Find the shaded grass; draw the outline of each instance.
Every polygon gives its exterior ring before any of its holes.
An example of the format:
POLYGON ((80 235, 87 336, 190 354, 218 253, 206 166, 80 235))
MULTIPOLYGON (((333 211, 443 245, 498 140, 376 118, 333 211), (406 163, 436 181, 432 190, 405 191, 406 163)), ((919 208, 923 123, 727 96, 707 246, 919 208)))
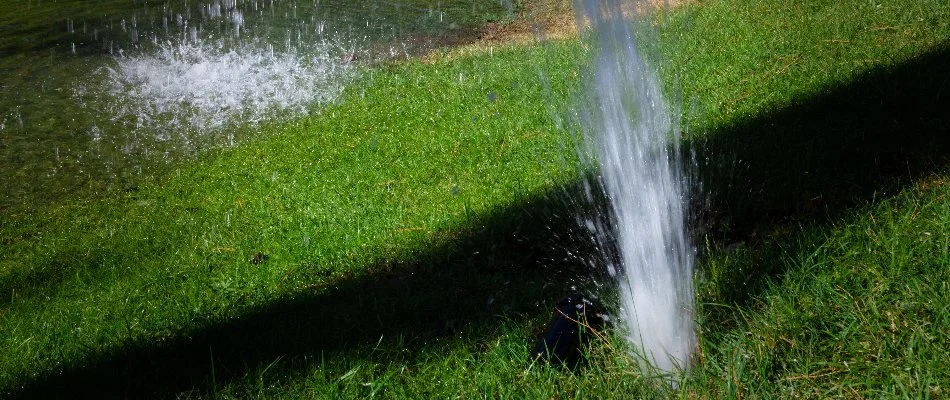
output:
MULTIPOLYGON (((323 375, 331 372, 322 364, 349 365, 339 361, 341 354, 362 358, 411 361, 419 357, 433 357, 422 350, 458 347, 450 342, 463 337, 485 347, 484 338, 502 334, 509 329, 492 327, 498 319, 512 327, 523 323, 524 315, 538 312, 546 300, 561 295, 572 276, 584 274, 575 265, 556 258, 558 250, 547 226, 554 223, 560 232, 571 219, 558 223, 550 214, 557 204, 532 201, 506 209, 484 221, 474 221, 475 230, 458 234, 451 243, 427 249, 406 264, 396 260, 383 264, 369 265, 314 288, 285 290, 282 296, 267 303, 245 308, 239 315, 190 328, 187 335, 163 341, 133 340, 108 353, 87 359, 80 367, 67 369, 59 376, 41 381, 27 389, 28 397, 45 397, 81 393, 91 396, 138 397, 148 395, 171 395, 192 390, 202 393, 246 373, 283 375, 298 370, 320 370, 323 375)), ((297 282, 310 271, 295 270, 276 283, 297 282)), ((322 265, 307 265, 306 269, 319 269, 322 265)), ((527 320, 537 326, 536 317, 527 320)), ((305 281, 314 286, 314 278, 305 281)))
MULTIPOLYGON (((905 185, 946 169, 950 147, 950 124, 940 111, 950 107, 950 100, 940 92, 949 87, 946 77, 950 70, 950 49, 939 47, 897 67, 870 71, 847 84, 829 89, 798 106, 786 107, 777 112, 737 122, 720 133, 702 138, 692 144, 702 153, 713 155, 699 168, 703 183, 711 187, 702 212, 710 223, 709 240, 727 245, 768 242, 768 236, 793 237, 800 232, 827 225, 850 215, 852 209, 898 193, 905 185)), ((816 243, 783 242, 781 252, 767 251, 755 264, 768 264, 772 267, 759 267, 755 273, 737 271, 737 281, 718 285, 724 293, 734 287, 737 292, 727 295, 731 301, 754 299, 756 290, 772 276, 781 274, 784 267, 769 261, 780 255, 797 253, 816 243)))
MULTIPOLYGON (((850 211, 830 229, 816 229, 791 236, 808 244, 793 252, 782 252, 767 245, 742 246, 735 251, 718 253, 711 263, 712 268, 744 267, 754 275, 756 266, 783 269, 782 275, 773 277, 765 289, 746 306, 732 306, 728 303, 712 303, 720 297, 715 293, 702 293, 711 302, 703 303, 703 362, 694 375, 692 392, 713 397, 731 396, 834 397, 943 398, 950 375, 945 365, 950 360, 946 285, 950 282, 947 227, 948 220, 946 171, 868 208, 850 211), (760 256, 770 250, 776 257, 768 261, 760 256), (732 323, 723 324, 731 316, 732 323)), ((719 282, 710 282, 703 290, 721 290, 719 282)))
MULTIPOLYGON (((439 292, 412 295, 435 312, 435 325, 444 330, 442 318, 465 307, 446 308, 432 297, 448 295, 443 290, 484 271, 487 281, 472 282, 480 291, 495 287, 499 278, 487 267, 512 268, 537 261, 531 253, 552 248, 531 241, 507 255, 495 253, 513 235, 495 218, 488 226, 479 223, 481 216, 504 210, 573 175, 570 161, 562 156, 565 137, 553 134, 545 110, 531 106, 544 101, 545 91, 566 91, 572 79, 559 79, 556 86, 544 88, 529 84, 536 70, 511 60, 521 60, 522 52, 508 51, 447 64, 424 66, 414 63, 367 72, 362 84, 351 87, 347 100, 316 117, 276 129, 274 134, 237 148, 213 152, 167 176, 153 178, 120 196, 99 202, 58 205, 24 223, 4 224, 3 317, 12 334, 4 339, 3 389, 33 381, 32 389, 75 389, 47 381, 63 374, 67 383, 100 382, 80 372, 77 380, 70 371, 111 371, 142 363, 146 372, 131 370, 128 382, 155 382, 157 386, 143 385, 136 394, 161 395, 210 383, 184 371, 182 379, 167 360, 181 357, 182 365, 207 374, 203 342, 231 348, 210 374, 226 376, 264 359, 323 324, 323 317, 265 335, 251 326, 290 323, 315 301, 326 303, 337 285, 343 287, 331 310, 356 314, 368 304, 354 299, 364 291, 379 290, 381 304, 393 304, 410 289, 432 286, 439 292), (486 260, 464 261, 471 255, 460 250, 469 231, 483 228, 504 236, 476 236, 476 249, 486 260), (432 279, 386 289, 373 287, 379 276, 393 275, 396 281, 409 279, 416 272, 432 279), (258 338, 278 347, 255 359, 237 347, 265 348, 258 338), (452 274, 455 257, 473 270, 460 277, 452 274), (262 265, 249 262, 257 252, 268 256, 262 265), (148 365, 173 376, 162 380, 148 365), (486 68, 507 59, 509 68, 486 68), (217 341, 234 336, 231 346, 217 341), (441 250, 427 256, 429 247, 441 250)), ((416 311, 411 308, 380 309, 380 315, 399 326, 382 336, 399 336, 424 315, 405 321, 384 311, 416 311)), ((557 70, 570 76, 574 45, 565 44, 546 62, 561 63, 557 70)), ((365 340, 348 330, 329 332, 331 347, 365 340)), ((99 396, 123 396, 130 386, 99 387, 99 396)), ((299 345, 312 358, 325 343, 315 339, 299 345)), ((471 324, 460 317, 455 330, 471 324)), ((378 319, 370 317, 361 324, 375 326, 378 319)), ((505 213, 513 226, 523 222, 505 213)))
POLYGON ((561 43, 545 54, 519 49, 427 65, 415 63, 376 70, 339 105, 236 149, 218 151, 111 201, 57 206, 37 218, 3 226, 3 317, 2 388, 27 398, 79 392, 104 397, 512 397, 516 398, 589 397, 943 397, 948 389, 948 220, 946 91, 948 22, 944 5, 926 2, 854 16, 864 2, 807 2, 781 6, 786 19, 763 14, 773 3, 749 1, 697 3, 671 16, 669 71, 679 72, 691 133, 687 144, 712 161, 701 164, 707 223, 699 298, 701 344, 697 364, 676 393, 661 382, 641 378, 618 336, 595 342, 587 367, 571 372, 533 364, 525 356, 558 297, 572 284, 591 285, 588 271, 579 271, 565 251, 591 252, 573 228, 573 205, 561 196, 575 192, 570 137, 555 129, 541 102, 563 101, 575 82, 577 44, 561 43), (853 47, 814 46, 835 32, 852 32, 853 47), (774 69, 789 50, 807 45, 791 69, 774 69), (534 86, 538 62, 551 74, 551 90, 534 86), (882 29, 937 15, 909 31, 882 29), (248 262, 257 251, 269 255, 262 265, 248 262), (854 63, 869 53, 877 61, 854 63))
POLYGON ((701 5, 675 19, 674 24, 717 26, 701 35, 680 35, 685 30, 670 30, 672 69, 678 73, 693 139, 687 143, 699 157, 697 173, 706 193, 697 208, 705 234, 700 298, 701 360, 684 392, 698 397, 862 397, 939 398, 945 394, 947 348, 945 296, 938 293, 946 283, 947 237, 929 238, 945 225, 947 156, 949 125, 943 111, 950 108, 947 91, 950 9, 932 2, 890 3, 830 2, 782 3, 752 1, 701 5), (731 43, 730 51, 711 51, 731 43))

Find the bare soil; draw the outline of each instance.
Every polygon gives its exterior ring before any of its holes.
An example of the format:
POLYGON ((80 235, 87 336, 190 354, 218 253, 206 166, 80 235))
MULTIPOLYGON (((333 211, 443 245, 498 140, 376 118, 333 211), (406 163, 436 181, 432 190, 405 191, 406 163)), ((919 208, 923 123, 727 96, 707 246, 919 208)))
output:
MULTIPOLYGON (((428 47, 431 50, 419 54, 423 61, 434 61, 438 59, 453 58, 460 55, 488 51, 492 48, 510 44, 523 44, 538 40, 554 40, 575 37, 578 31, 578 18, 573 10, 571 0, 535 0, 528 2, 513 20, 504 22, 490 22, 481 27, 451 36, 434 40, 426 38, 433 45, 428 47), (449 52, 438 55, 431 49, 450 48, 449 52)), ((632 15, 651 10, 661 10, 679 6, 692 0, 639 0, 625 4, 624 13, 632 15)))

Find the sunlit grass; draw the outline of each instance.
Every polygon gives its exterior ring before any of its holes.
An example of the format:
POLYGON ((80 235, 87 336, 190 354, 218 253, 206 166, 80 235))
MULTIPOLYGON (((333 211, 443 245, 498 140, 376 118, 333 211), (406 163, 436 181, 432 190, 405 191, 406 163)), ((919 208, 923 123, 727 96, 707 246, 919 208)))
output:
POLYGON ((675 392, 665 382, 643 378, 617 332, 593 343, 587 363, 573 371, 535 363, 526 357, 554 302, 585 276, 564 254, 573 249, 571 204, 561 201, 576 177, 571 135, 553 118, 568 107, 581 77, 584 49, 574 41, 551 43, 547 48, 512 46, 473 56, 368 68, 337 104, 305 119, 264 127, 264 133, 236 148, 216 150, 103 200, 65 202, 1 225, 0 278, 0 391, 38 396, 60 393, 95 393, 102 397, 521 398, 944 397, 950 388, 950 308, 950 213, 946 117, 930 111, 946 104, 947 42, 950 38, 950 9, 940 2, 769 2, 748 0, 686 3, 663 24, 658 50, 669 93, 682 95, 687 144, 698 153, 704 200, 695 205, 703 223, 697 316, 701 340, 696 362, 675 392))
POLYGON ((165 175, 146 180, 126 192, 102 201, 60 204, 20 223, 5 224, 3 261, 4 319, 17 328, 6 338, 2 370, 7 384, 33 373, 72 367, 128 346, 168 340, 241 315, 269 303, 325 290, 343 278, 368 275, 371 265, 383 272, 441 246, 458 246, 457 239, 479 228, 479 220, 573 177, 572 163, 563 151, 570 141, 553 127, 544 105, 556 91, 562 99, 573 81, 573 44, 560 44, 550 53, 538 53, 533 61, 558 72, 557 85, 545 89, 533 79, 537 70, 523 59, 524 52, 511 50, 434 66, 412 63, 366 71, 339 104, 327 108, 315 117, 273 127, 272 133, 233 149, 216 150, 165 175), (258 252, 266 256, 260 264, 250 262, 258 252))

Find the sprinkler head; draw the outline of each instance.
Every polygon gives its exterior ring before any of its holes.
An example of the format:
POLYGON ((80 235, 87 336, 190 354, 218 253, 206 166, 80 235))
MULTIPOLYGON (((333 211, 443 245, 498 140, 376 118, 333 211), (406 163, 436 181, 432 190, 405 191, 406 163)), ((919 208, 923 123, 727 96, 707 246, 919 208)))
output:
POLYGON ((582 355, 582 346, 589 343, 592 335, 603 326, 604 321, 601 309, 592 300, 580 293, 575 293, 561 299, 557 305, 544 335, 539 338, 538 342, 531 352, 531 359, 545 361, 555 365, 563 365, 573 369, 578 363, 582 355))

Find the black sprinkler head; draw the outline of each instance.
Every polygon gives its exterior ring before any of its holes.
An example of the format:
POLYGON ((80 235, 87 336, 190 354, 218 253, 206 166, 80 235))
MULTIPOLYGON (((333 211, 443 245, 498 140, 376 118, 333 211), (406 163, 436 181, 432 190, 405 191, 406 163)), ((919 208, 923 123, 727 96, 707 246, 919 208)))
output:
POLYGON ((602 310, 591 300, 582 294, 575 293, 560 300, 546 331, 532 350, 531 355, 532 359, 546 361, 556 365, 562 365, 572 368, 576 366, 582 357, 582 346, 588 344, 595 331, 600 329, 604 323, 602 310))

